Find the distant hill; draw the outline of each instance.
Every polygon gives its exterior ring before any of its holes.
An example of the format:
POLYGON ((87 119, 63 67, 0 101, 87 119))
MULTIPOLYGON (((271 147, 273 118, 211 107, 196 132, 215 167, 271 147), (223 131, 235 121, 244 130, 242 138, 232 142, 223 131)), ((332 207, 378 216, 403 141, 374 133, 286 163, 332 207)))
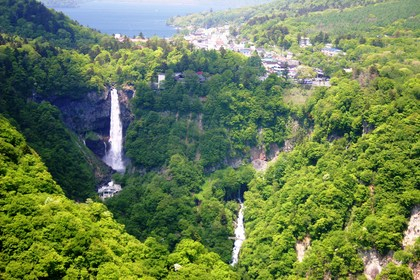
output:
POLYGON ((285 49, 289 49, 293 42, 298 43, 297 38, 308 36, 312 39, 321 40, 325 38, 314 38, 318 35, 333 37, 354 37, 356 33, 360 35, 364 33, 377 36, 383 36, 385 26, 395 23, 402 28, 415 29, 419 21, 420 6, 416 0, 397 1, 393 0, 384 0, 378 1, 374 0, 354 1, 343 0, 335 1, 301 1, 293 0, 289 1, 280 0, 250 8, 241 8, 228 11, 207 12, 172 18, 167 22, 177 27, 194 29, 200 27, 207 28, 229 24, 233 33, 238 34, 238 38, 253 42, 260 46, 267 44, 279 46, 285 49))
POLYGON ((76 22, 70 19, 62 13, 56 12, 47 8, 40 2, 33 0, 19 0, 15 1, 0 1, 0 33, 5 33, 18 35, 25 38, 32 39, 37 39, 40 41, 46 41, 62 48, 82 48, 88 44, 97 43, 104 36, 97 32, 94 32, 90 29, 83 27, 76 22))
POLYGON ((327 1, 314 1, 306 0, 302 1, 296 0, 276 0, 268 3, 251 1, 254 4, 260 4, 256 6, 227 11, 211 12, 190 15, 185 17, 178 17, 170 19, 169 22, 177 26, 189 26, 187 25, 206 27, 211 27, 227 23, 234 24, 244 24, 249 20, 253 18, 270 19, 278 18, 281 19, 280 14, 286 14, 289 16, 298 16, 314 12, 330 9, 342 9, 350 7, 372 4, 380 2, 391 1, 393 0, 382 0, 378 1, 374 0, 367 0, 353 1, 349 0, 327 1))
POLYGON ((48 7, 53 8, 64 8, 62 7, 71 8, 75 8, 79 6, 80 4, 81 3, 89 1, 90 0, 39 0, 48 7))

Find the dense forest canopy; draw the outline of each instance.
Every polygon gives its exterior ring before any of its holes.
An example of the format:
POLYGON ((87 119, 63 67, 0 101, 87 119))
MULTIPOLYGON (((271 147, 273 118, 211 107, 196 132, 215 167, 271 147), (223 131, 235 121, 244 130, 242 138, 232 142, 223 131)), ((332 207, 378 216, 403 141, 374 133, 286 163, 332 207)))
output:
POLYGON ((420 86, 419 5, 414 0, 398 1, 277 1, 251 9, 242 9, 176 18, 170 22, 179 25, 212 26, 229 24, 238 41, 246 39, 252 44, 276 52, 291 51, 300 65, 300 75, 311 77, 317 68, 330 76, 328 86, 315 87, 276 73, 268 74, 257 51, 245 56, 229 49, 211 50, 196 49, 181 37, 166 40, 155 37, 145 40, 116 39, 86 28, 33 0, 5 1, 0 1, 0 246, 0 279, 80 278, 107 279, 362 279, 373 276, 379 279, 416 279, 419 270, 420 240, 403 245, 404 232, 413 209, 420 204, 419 110, 420 86), (113 180, 124 187, 119 194, 103 202, 98 199, 96 189, 108 170, 82 141, 102 139, 96 130, 72 131, 55 102, 78 104, 89 96, 102 99, 113 86, 120 92, 133 91, 133 96, 124 101, 131 115, 125 131, 124 149, 129 163, 124 174, 113 174, 113 180), (235 222, 239 208, 238 200, 244 200, 246 237, 237 266, 230 266, 235 222), (329 56, 321 52, 327 43, 342 51, 341 55, 329 56), (369 256, 382 261, 382 268, 368 272, 369 256), (268 164, 268 169, 255 170, 254 162, 268 164), (301 39, 309 37, 312 45, 300 46, 301 39))

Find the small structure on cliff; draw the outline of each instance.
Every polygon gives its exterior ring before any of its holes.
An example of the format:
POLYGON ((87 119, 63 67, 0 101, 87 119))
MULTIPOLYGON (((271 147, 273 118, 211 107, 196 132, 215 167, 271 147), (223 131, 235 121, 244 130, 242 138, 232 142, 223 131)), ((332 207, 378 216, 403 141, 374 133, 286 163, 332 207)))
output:
POLYGON ((100 188, 98 190, 99 197, 103 200, 104 200, 107 198, 113 197, 116 194, 122 190, 121 185, 117 184, 116 184, 112 181, 108 183, 108 185, 103 186, 100 188))

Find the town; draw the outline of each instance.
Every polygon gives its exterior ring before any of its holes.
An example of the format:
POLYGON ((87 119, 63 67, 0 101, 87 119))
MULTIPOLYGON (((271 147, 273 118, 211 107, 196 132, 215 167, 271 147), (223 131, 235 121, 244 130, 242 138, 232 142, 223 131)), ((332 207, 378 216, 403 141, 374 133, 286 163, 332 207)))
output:
MULTIPOLYGON (((222 27, 212 28, 200 28, 195 30, 190 26, 190 33, 183 37, 191 44, 198 48, 210 50, 220 50, 222 49, 236 51, 248 57, 257 54, 261 57, 263 65, 267 72, 266 76, 261 79, 266 78, 269 74, 274 73, 296 83, 317 86, 330 86, 329 77, 325 75, 322 69, 314 68, 303 65, 299 61, 294 58, 294 54, 289 51, 281 51, 281 53, 274 51, 270 51, 263 48, 259 48, 247 42, 236 42, 236 38, 230 34, 230 26, 226 25, 222 27)), ((321 51, 324 55, 329 56, 345 55, 345 53, 337 48, 333 48, 331 44, 326 44, 321 51)), ((311 45, 309 38, 301 38, 299 44, 302 49, 311 45)))

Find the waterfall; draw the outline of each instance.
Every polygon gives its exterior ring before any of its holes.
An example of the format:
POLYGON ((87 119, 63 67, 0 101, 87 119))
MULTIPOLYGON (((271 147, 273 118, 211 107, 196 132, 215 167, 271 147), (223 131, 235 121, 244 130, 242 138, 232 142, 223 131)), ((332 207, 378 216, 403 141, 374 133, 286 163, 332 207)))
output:
POLYGON ((123 135, 122 124, 120 116, 120 106, 118 97, 118 93, 116 89, 112 89, 111 94, 111 105, 110 128, 110 136, 109 141, 110 147, 105 156, 103 160, 109 166, 115 170, 121 172, 125 171, 125 167, 122 156, 123 140, 123 135))
POLYGON ((238 215, 238 217, 235 230, 235 239, 234 246, 232 254, 232 260, 231 265, 233 266, 237 264, 239 259, 239 253, 243 242, 244 242, 245 238, 244 217, 243 210, 244 212, 244 205, 241 201, 240 205, 240 209, 238 215))

